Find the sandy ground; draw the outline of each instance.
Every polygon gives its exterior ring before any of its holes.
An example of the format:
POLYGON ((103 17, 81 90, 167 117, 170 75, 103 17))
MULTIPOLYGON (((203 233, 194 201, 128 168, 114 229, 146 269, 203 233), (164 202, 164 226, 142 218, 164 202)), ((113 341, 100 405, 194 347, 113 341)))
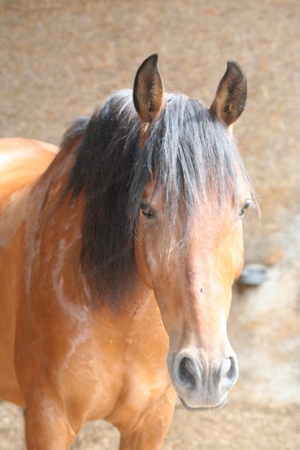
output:
MULTIPOLYGON (((229 403, 223 410, 191 413, 180 407, 176 408, 173 421, 162 450, 196 450, 200 449, 223 450, 300 450, 300 435, 299 431, 300 417, 300 407, 271 405, 263 407, 257 407, 253 405, 236 403, 229 403)), ((3 402, 0 406, 0 450, 25 450, 24 435, 23 413, 21 409, 3 402)), ((86 424, 76 441, 71 450, 118 450, 118 432, 109 424, 103 421, 94 421, 86 424)))
MULTIPOLYGON (((292 193, 298 189, 295 177, 288 176, 289 170, 288 161, 281 164, 282 179, 280 187, 276 190, 278 184, 276 159, 269 156, 280 151, 288 142, 290 151, 296 153, 295 143, 299 128, 299 71, 292 70, 299 58, 299 0, 209 1, 97 1, 89 0, 61 2, 57 0, 0 0, 0 74, 1 78, 0 129, 1 137, 18 135, 58 143, 67 126, 80 114, 90 113, 106 97, 116 89, 131 87, 135 71, 144 58, 157 50, 160 55, 160 65, 168 91, 179 90, 202 99, 209 104, 226 66, 226 60, 232 58, 240 62, 249 76, 249 105, 237 129, 240 146, 246 161, 255 161, 255 182, 261 185, 261 196, 268 195, 269 185, 264 184, 266 165, 261 156, 261 148, 273 163, 268 165, 269 179, 275 183, 270 211, 287 191, 282 201, 294 205, 292 193), (281 139, 276 134, 278 130, 282 130, 281 139), (285 105, 290 109, 286 117, 285 105), (289 122, 289 133, 285 128, 289 122)), ((232 401, 222 410, 203 413, 190 413, 178 407, 163 450, 223 449, 238 450, 298 450, 300 446, 300 399, 295 399, 298 405, 283 405, 261 401, 258 405, 244 401, 238 390, 232 401)), ((22 410, 3 401, 0 405, 0 450, 25 450, 22 410)), ((102 421, 86 424, 73 448, 78 450, 117 449, 118 433, 102 421)), ((268 210, 265 206, 264 216, 268 218, 268 210)))

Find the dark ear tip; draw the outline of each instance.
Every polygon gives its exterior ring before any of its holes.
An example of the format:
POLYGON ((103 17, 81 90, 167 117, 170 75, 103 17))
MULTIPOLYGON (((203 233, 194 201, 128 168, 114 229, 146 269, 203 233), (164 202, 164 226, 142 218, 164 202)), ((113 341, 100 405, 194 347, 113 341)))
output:
POLYGON ((236 72, 244 78, 246 78, 246 76, 244 70, 242 68, 236 61, 232 60, 228 60, 227 63, 227 70, 230 71, 234 71, 236 72))
POLYGON ((148 58, 153 58, 157 63, 158 58, 158 54, 156 53, 153 54, 149 56, 151 57, 148 58))
POLYGON ((239 69, 240 67, 240 66, 235 60, 231 59, 227 61, 227 66, 229 66, 233 65, 238 67, 239 69))
POLYGON ((151 65, 154 67, 158 66, 157 65, 158 59, 158 54, 155 53, 155 54, 150 55, 149 57, 145 59, 145 60, 142 64, 142 66, 151 65))

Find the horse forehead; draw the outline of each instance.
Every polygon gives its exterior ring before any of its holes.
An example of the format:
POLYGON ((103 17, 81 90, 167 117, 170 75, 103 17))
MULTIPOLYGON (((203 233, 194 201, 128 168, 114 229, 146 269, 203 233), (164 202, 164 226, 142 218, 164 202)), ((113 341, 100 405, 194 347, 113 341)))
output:
POLYGON ((188 236, 187 242, 189 250, 193 252, 199 251, 200 248, 204 252, 213 247, 217 250, 221 244, 224 249, 228 243, 228 247, 240 234, 240 228, 236 209, 227 201, 225 205, 211 204, 205 204, 196 209, 189 225, 188 236))
MULTIPOLYGON (((163 186, 157 186, 157 181, 155 169, 151 175, 150 179, 146 184, 144 188, 143 194, 143 198, 147 199, 158 204, 163 203, 163 197, 164 199, 163 190, 163 186)), ((250 187, 248 183, 245 179, 243 174, 239 166, 235 164, 235 170, 237 181, 236 185, 237 185, 239 203, 242 205, 246 199, 251 197, 251 192, 250 187)), ((218 202, 218 194, 212 189, 210 197, 207 202, 202 205, 202 208, 206 210, 208 217, 211 217, 211 213, 217 213, 218 209, 216 206, 218 202)), ((229 180, 232 185, 232 190, 234 190, 234 184, 233 180, 229 180)), ((203 197, 201 191, 197 193, 199 194, 199 198, 203 197)), ((228 199, 227 201, 227 207, 231 207, 228 199)))
POLYGON ((146 184, 143 193, 143 198, 150 200, 157 199, 157 201, 161 201, 162 199, 162 189, 161 187, 155 188, 156 186, 156 179, 155 172, 153 172, 150 179, 146 184))

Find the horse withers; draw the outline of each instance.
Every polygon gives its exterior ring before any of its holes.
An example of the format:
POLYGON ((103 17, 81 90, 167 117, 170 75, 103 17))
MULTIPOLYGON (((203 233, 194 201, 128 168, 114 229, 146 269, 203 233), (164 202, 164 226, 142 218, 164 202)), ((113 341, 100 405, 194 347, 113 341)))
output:
POLYGON ((161 447, 173 414, 176 391, 186 409, 194 410, 221 407, 238 377, 237 359, 227 337, 226 324, 231 302, 231 286, 243 267, 242 217, 251 202, 252 188, 232 136, 232 125, 243 111, 246 98, 246 78, 238 64, 230 60, 210 109, 195 99, 164 92, 162 79, 157 67, 157 55, 151 55, 141 66, 136 75, 133 91, 120 91, 108 99, 92 116, 79 119, 67 132, 57 155, 55 147, 42 142, 18 139, 2 139, 0 150, 0 302, 0 397, 26 408, 26 441, 28 450, 61 450, 70 448, 85 421, 104 418, 120 430, 120 448, 124 450, 155 450, 161 447))

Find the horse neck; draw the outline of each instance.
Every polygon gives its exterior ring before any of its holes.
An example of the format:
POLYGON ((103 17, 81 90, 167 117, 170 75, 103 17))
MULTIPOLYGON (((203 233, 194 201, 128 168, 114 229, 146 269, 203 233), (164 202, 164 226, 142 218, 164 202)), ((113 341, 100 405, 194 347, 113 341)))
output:
MULTIPOLYGON (((148 290, 142 281, 137 277, 136 283, 132 292, 124 297, 117 309, 106 296, 100 296, 91 279, 82 272, 80 257, 82 246, 82 225, 85 208, 85 189, 71 201, 72 192, 65 193, 68 185, 70 172, 73 166, 76 155, 74 150, 78 142, 70 142, 60 151, 46 171, 33 187, 30 194, 31 216, 31 231, 28 241, 29 248, 37 248, 53 259, 57 258, 55 264, 59 266, 59 258, 62 253, 62 245, 73 256, 68 263, 72 266, 71 271, 75 274, 70 282, 76 284, 77 295, 70 301, 86 303, 100 310, 104 307, 119 315, 120 311, 131 320, 137 314, 144 315, 146 311, 153 311, 157 308, 152 291, 148 290)), ((29 268, 34 264, 34 254, 29 252, 29 268)), ((66 276, 63 271, 60 276, 66 276)))
POLYGON ((64 194, 67 185, 70 171, 74 163, 75 157, 75 153, 74 151, 81 137, 77 138, 79 139, 74 140, 61 149, 42 176, 36 182, 32 189, 32 195, 35 201, 33 205, 34 209, 36 209, 36 214, 46 218, 55 215, 60 208, 60 204, 64 202, 65 198, 68 197, 64 194))

